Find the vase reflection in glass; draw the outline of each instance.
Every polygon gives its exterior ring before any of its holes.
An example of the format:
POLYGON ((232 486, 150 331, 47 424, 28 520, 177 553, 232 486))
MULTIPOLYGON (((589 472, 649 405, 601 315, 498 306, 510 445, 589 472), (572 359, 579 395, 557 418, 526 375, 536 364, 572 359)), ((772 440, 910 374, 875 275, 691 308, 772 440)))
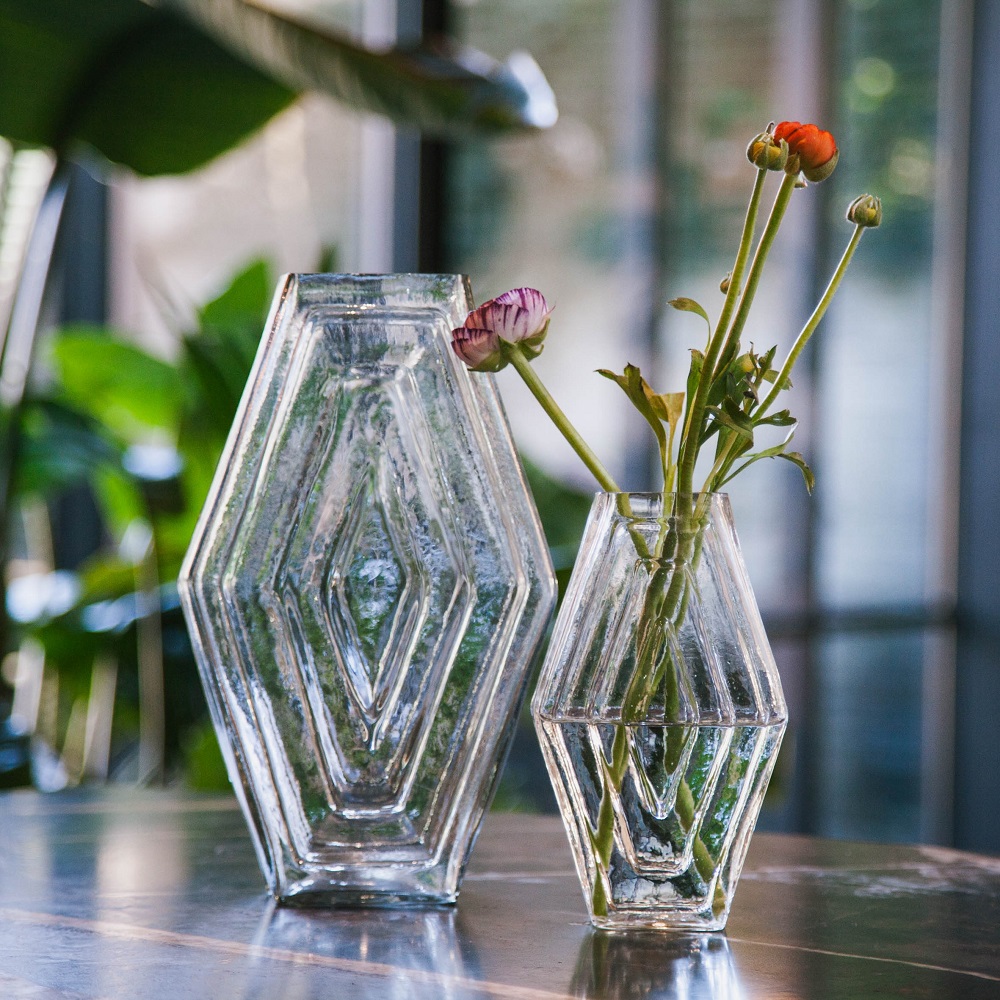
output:
POLYGON ((359 276, 291 275, 280 288, 260 350, 180 578, 181 597, 219 740, 271 891, 284 902, 365 905, 453 902, 479 824, 496 784, 533 659, 555 603, 555 582, 541 530, 491 377, 472 378, 450 349, 450 333, 472 306, 467 282, 455 276, 413 275, 359 276))
POLYGON ((780 683, 739 549, 727 497, 721 494, 694 496, 601 493, 595 500, 531 708, 594 925, 609 929, 633 926, 717 930, 725 925, 737 880, 785 727, 786 711, 780 683))

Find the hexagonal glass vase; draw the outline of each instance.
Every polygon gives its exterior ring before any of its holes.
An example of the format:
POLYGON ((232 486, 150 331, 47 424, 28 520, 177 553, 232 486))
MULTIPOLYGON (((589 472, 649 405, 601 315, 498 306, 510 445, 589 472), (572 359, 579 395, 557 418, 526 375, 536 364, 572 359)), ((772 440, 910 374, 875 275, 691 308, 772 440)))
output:
POLYGON ((736 884, 786 724, 786 710, 778 676, 740 552, 727 497, 720 495, 597 494, 531 708, 594 925, 602 928, 647 927, 716 931, 725 925, 736 884))
POLYGON ((281 901, 325 905, 398 905, 453 902, 480 821, 491 800, 535 653, 554 606, 555 584, 547 550, 492 379, 469 375, 450 349, 450 332, 473 306, 466 281, 460 277, 291 275, 280 288, 240 408, 181 574, 181 597, 217 733, 270 889, 281 901))

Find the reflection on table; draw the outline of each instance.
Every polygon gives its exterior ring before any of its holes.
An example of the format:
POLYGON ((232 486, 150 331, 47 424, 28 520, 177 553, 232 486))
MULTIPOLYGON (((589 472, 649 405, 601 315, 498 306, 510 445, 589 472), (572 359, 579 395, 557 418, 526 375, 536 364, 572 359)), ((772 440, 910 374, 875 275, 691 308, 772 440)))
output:
POLYGON ((278 908, 263 891, 263 882, 240 814, 232 800, 143 793, 8 794, 0 797, 0 993, 15 1000, 172 1000, 200 996, 220 1000, 303 1000, 335 998, 595 998, 710 998, 748 1000, 755 998, 1000 997, 1000 861, 936 848, 877 846, 762 835, 754 841, 726 935, 608 934, 591 930, 562 829, 556 818, 492 814, 477 844, 457 908, 365 911, 278 908))

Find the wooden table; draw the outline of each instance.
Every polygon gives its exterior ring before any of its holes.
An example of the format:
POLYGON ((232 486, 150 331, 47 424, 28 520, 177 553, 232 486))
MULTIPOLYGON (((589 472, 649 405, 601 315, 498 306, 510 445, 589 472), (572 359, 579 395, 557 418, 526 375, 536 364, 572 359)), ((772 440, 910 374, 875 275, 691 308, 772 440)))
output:
POLYGON ((194 1000, 353 1000, 357 998, 520 998, 717 998, 747 1000, 1000 997, 1000 860, 928 847, 874 846, 771 835, 756 836, 725 935, 680 936, 653 932, 607 935, 590 930, 562 828, 555 818, 491 814, 478 841, 457 908, 416 911, 307 911, 276 908, 266 895, 242 818, 232 800, 150 792, 74 793, 48 797, 20 791, 0 796, 0 997, 4 1000, 194 1000))

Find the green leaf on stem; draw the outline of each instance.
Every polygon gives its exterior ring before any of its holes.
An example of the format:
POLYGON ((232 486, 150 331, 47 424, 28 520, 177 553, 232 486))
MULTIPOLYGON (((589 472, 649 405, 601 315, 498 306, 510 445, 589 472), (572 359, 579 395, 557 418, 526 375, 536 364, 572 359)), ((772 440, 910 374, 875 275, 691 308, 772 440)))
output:
POLYGON ((773 384, 779 373, 778 370, 772 367, 774 358, 777 348, 776 344, 770 348, 766 353, 760 356, 755 356, 751 350, 751 356, 755 359, 757 377, 759 381, 766 381, 773 384))
POLYGON ((644 383, 644 390, 652 408, 659 418, 668 423, 672 430, 677 427, 683 412, 685 393, 681 392, 658 394, 652 391, 648 384, 644 383))
POLYGON ((727 398, 723 402, 722 406, 707 407, 708 411, 715 419, 717 423, 752 441, 754 424, 751 418, 731 399, 727 398))
POLYGON ((815 486, 815 476, 801 454, 797 452, 783 452, 776 455, 775 457, 784 459, 797 466, 801 471, 807 490, 811 495, 815 486))
POLYGON ((660 454, 664 480, 668 479, 669 460, 667 435, 662 421, 675 411, 676 401, 667 402, 667 398, 676 394, 665 394, 661 396, 655 393, 643 377, 638 367, 628 364, 621 375, 607 369, 599 369, 597 373, 619 385, 639 412, 651 427, 656 437, 660 454))
POLYGON ((705 309, 696 301, 692 299, 684 297, 681 297, 669 300, 668 304, 675 309, 694 313, 702 317, 708 325, 711 332, 711 321, 705 309))
POLYGON ((801 454, 797 452, 786 452, 785 449, 792 439, 790 434, 784 441, 776 445, 749 456, 745 462, 719 481, 718 486, 724 485, 753 464, 763 459, 779 458, 790 462, 799 468, 803 476, 807 490, 811 494, 815 485, 815 476, 801 454))
POLYGON ((770 425, 775 426, 794 426, 797 422, 796 418, 792 416, 788 409, 784 409, 754 421, 756 426, 770 425))
POLYGON ((731 400, 740 406, 749 392, 750 397, 756 399, 756 394, 752 376, 756 369, 753 357, 749 354, 744 354, 737 357, 730 356, 715 378, 708 395, 707 402, 709 407, 721 405, 724 400, 731 400))

